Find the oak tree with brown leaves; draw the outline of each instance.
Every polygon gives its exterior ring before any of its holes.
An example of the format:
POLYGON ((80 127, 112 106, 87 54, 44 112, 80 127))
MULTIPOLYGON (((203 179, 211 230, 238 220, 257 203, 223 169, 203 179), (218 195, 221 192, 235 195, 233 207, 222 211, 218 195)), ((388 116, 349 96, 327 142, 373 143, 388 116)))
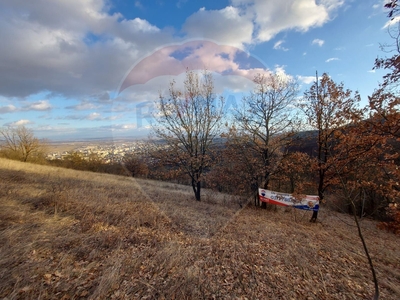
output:
POLYGON ((392 222, 383 222, 381 227, 394 231, 400 226, 400 218, 396 217, 400 214, 399 203, 400 205, 400 150, 400 97, 398 84, 400 77, 400 25, 399 18, 400 8, 397 0, 392 0, 385 3, 384 7, 389 10, 387 15, 390 19, 388 31, 393 40, 392 44, 382 46, 382 50, 388 53, 395 53, 390 57, 380 58, 376 59, 374 68, 388 70, 387 74, 383 76, 383 81, 369 98, 369 103, 370 115, 367 121, 369 135, 375 140, 377 146, 373 148, 377 152, 376 167, 377 177, 375 181, 370 180, 365 182, 374 189, 388 212, 388 216, 392 218, 392 222))
POLYGON ((136 177, 140 176, 145 177, 147 176, 149 172, 148 167, 144 160, 140 156, 140 155, 133 153, 128 153, 126 154, 125 154, 122 160, 122 164, 125 169, 129 172, 132 177, 136 177))
MULTIPOLYGON (((343 83, 337 84, 324 72, 321 78, 316 80, 312 86, 304 93, 304 100, 301 104, 301 107, 306 116, 309 126, 317 132, 317 151, 316 155, 317 159, 318 181, 318 196, 322 202, 326 189, 332 184, 336 176, 336 172, 334 172, 333 167, 338 158, 334 153, 333 149, 343 128, 351 124, 354 120, 355 115, 363 114, 358 108, 358 103, 360 99, 358 92, 353 93, 350 89, 345 89, 343 83)), ((318 215, 318 211, 314 211, 310 221, 315 222, 318 215)))

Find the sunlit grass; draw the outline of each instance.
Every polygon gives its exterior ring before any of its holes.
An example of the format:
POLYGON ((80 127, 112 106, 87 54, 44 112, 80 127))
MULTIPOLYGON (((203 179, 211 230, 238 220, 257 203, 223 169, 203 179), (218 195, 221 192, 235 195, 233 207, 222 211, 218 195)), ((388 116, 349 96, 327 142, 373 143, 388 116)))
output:
MULTIPOLYGON (((36 165, 0 159, 0 298, 15 299, 75 299, 79 298, 102 299, 340 299, 360 299, 373 298, 373 285, 369 269, 355 228, 350 217, 322 209, 319 216, 320 222, 316 224, 308 223, 309 213, 295 210, 262 210, 246 204, 246 200, 205 190, 202 202, 196 202, 190 187, 161 182, 36 165)), ((374 221, 362 220, 362 226, 377 270, 382 299, 400 299, 400 268, 399 263, 400 241, 397 236, 378 230, 374 221)))

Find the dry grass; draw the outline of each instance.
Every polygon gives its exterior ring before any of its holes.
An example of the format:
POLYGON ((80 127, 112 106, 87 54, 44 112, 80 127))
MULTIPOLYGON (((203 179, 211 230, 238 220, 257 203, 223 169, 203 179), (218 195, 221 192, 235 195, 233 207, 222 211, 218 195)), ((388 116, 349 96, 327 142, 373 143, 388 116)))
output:
MULTIPOLYGON (((370 273, 357 233, 350 217, 321 209, 318 224, 308 223, 309 213, 289 210, 268 211, 246 206, 243 200, 206 191, 203 202, 194 201, 190 188, 172 184, 26 164, 0 159, 0 298, 13 299, 371 299, 374 291, 370 273)), ((374 222, 363 219, 362 224, 377 272, 382 299, 400 299, 400 239, 394 235, 378 230, 374 222)))
POLYGON ((194 201, 194 195, 191 187, 179 185, 171 183, 148 180, 136 179, 136 182, 141 186, 142 190, 171 220, 174 227, 179 230, 192 237, 201 237, 208 238, 212 236, 223 226, 232 219, 234 215, 247 201, 237 197, 226 195, 222 195, 209 190, 203 190, 202 197, 202 202, 194 201))

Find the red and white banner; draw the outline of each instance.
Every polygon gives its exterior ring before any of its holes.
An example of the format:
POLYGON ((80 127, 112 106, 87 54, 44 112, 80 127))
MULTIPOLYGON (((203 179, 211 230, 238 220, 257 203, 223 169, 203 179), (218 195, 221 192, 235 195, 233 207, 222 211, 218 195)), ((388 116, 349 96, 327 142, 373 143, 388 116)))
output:
POLYGON ((319 210, 319 197, 314 195, 306 195, 300 199, 296 198, 291 194, 283 193, 276 192, 264 189, 259 189, 259 197, 260 201, 276 205, 285 206, 292 206, 299 209, 317 211, 319 210))

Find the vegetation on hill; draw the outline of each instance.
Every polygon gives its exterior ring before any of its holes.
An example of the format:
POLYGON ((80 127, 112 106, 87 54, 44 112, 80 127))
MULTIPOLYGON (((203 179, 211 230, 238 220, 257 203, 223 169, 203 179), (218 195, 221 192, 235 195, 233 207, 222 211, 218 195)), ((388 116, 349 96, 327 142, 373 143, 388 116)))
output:
POLYGON ((27 162, 27 161, 34 162, 43 162, 46 151, 46 145, 45 141, 41 140, 34 136, 33 131, 29 129, 24 126, 20 126, 16 127, 10 127, 0 128, 0 156, 8 158, 22 161, 27 162))
MULTIPOLYGON (((364 299, 373 296, 373 288, 364 254, 351 219, 346 215, 327 210, 321 210, 318 224, 309 223, 308 218, 302 211, 281 209, 275 210, 261 210, 246 204, 245 199, 205 190, 202 202, 193 201, 191 188, 171 183, 71 170, 0 159, 0 297, 8 299, 210 299, 364 299)), ((377 229, 375 222, 363 218, 361 223, 378 275, 382 299, 400 299, 399 237, 377 229)))
MULTIPOLYGON (((54 165, 91 172, 80 172, 47 166, 32 165, 26 162, 43 162, 44 144, 26 127, 0 129, 1 156, 22 162, 0 158, 0 297, 8 299, 32 298, 53 299, 97 298, 124 299, 229 299, 235 298, 304 299, 373 298, 400 299, 399 237, 376 228, 400 234, 400 121, 398 88, 400 31, 396 28, 394 37, 396 54, 389 58, 376 59, 375 66, 389 71, 364 108, 358 108, 359 96, 324 74, 305 93, 298 108, 297 85, 291 78, 276 75, 254 77, 255 89, 236 112, 234 122, 223 127, 222 105, 216 105, 211 74, 205 73, 203 82, 194 72, 188 70, 183 93, 172 82, 168 98, 160 97, 159 127, 154 127, 154 133, 167 143, 159 143, 155 151, 127 155, 121 164, 106 164, 95 154, 85 157, 75 151, 54 165), (301 195, 316 193, 326 206, 318 215, 315 210, 309 224, 304 213, 289 209, 259 210, 258 187, 301 195), (299 132, 300 119, 307 120, 311 135, 299 132), (215 144, 221 133, 225 142, 224 146, 215 144), (375 286, 369 283, 368 261, 375 286), (349 217, 337 211, 352 213, 355 227, 349 217), (93 172, 103 172, 129 176, 119 177, 93 172), (364 217, 372 217, 383 221, 378 224, 364 217), (185 182, 191 187, 177 185, 185 182)), ((390 18, 397 18, 399 13, 397 0, 386 3, 390 18)))

